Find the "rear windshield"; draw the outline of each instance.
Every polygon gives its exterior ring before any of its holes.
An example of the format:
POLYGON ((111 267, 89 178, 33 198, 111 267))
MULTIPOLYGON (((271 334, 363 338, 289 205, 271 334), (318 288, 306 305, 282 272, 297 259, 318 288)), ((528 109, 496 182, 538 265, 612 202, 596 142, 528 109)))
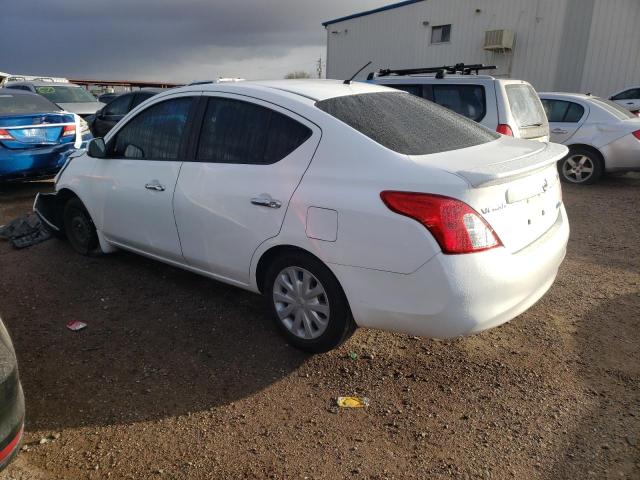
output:
POLYGON ((630 118, 637 118, 633 113, 616 103, 612 101, 599 98, 592 97, 591 99, 594 103, 607 111, 619 119, 622 120, 630 118))
POLYGON ((60 111, 60 108, 44 98, 33 94, 10 94, 2 93, 0 96, 0 115, 14 115, 38 113, 47 113, 60 111))
POLYGON ((83 88, 78 86, 41 86, 39 87, 35 87, 37 93, 45 97, 49 100, 57 104, 64 103, 98 102, 96 98, 83 88))
POLYGON ((413 155, 422 155, 454 150, 473 146, 493 141, 501 136, 468 119, 434 103, 404 92, 379 92, 365 94, 337 97, 317 102, 316 106, 385 147, 402 154, 413 155))
POLYGON ((510 106, 511 112, 520 128, 535 127, 543 125, 546 119, 546 115, 536 91, 530 85, 522 84, 511 84, 505 86, 507 96, 510 106))

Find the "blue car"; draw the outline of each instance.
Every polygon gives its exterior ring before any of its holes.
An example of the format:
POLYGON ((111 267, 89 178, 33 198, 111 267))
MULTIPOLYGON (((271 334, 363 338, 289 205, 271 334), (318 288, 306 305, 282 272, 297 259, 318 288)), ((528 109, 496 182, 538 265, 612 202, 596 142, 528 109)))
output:
POLYGON ((81 141, 89 140, 92 135, 88 132, 77 132, 76 128, 81 124, 76 119, 74 114, 61 110, 58 106, 41 96, 30 92, 10 89, 0 89, 0 182, 18 180, 49 178, 55 175, 63 165, 68 155, 76 149, 76 135, 81 136, 81 141))

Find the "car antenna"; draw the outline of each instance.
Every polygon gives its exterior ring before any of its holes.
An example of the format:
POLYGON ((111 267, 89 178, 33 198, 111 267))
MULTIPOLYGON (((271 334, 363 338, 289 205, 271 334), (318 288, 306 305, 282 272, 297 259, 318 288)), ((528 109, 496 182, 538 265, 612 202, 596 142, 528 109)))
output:
POLYGON ((370 61, 360 69, 349 79, 344 81, 343 83, 346 85, 350 85, 354 78, 372 63, 372 61, 370 61))

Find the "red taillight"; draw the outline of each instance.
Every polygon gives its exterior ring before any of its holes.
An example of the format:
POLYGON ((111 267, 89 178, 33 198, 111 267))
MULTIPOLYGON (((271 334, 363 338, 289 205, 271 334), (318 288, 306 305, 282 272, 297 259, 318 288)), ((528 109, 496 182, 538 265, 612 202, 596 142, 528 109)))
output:
POLYGON ((632 135, 638 139, 639 141, 640 139, 640 130, 638 130, 633 132, 632 131, 632 135))
POLYGON ((514 137, 513 132, 511 128, 508 124, 498 124, 497 128, 496 129, 497 133, 504 135, 514 137))
POLYGON ((75 125, 65 125, 63 129, 62 136, 65 137, 75 135, 76 131, 75 125))
POLYGON ((449 254, 462 254, 482 251, 497 247, 502 245, 501 241, 487 222, 473 209, 462 201, 444 196, 420 193, 391 191, 385 191, 381 193, 381 198, 388 208, 397 213, 413 219, 419 222, 427 228, 435 238, 444 253, 449 254))
POLYGON ((4 129, 0 129, 0 140, 14 140, 14 138, 8 131, 4 129))

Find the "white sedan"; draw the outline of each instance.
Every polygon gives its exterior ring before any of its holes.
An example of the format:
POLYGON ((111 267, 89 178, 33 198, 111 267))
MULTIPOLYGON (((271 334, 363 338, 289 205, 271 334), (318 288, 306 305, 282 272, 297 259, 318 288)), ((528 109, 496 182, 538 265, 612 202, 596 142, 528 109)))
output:
POLYGON ((600 179, 605 172, 618 173, 633 171, 640 171, 640 118, 612 101, 589 95, 569 93, 539 93, 540 97, 548 117, 551 141, 569 146, 569 153, 558 165, 562 180, 576 184, 591 184, 600 179))
POLYGON ((624 108, 630 111, 640 117, 640 86, 633 86, 625 89, 613 95, 610 99, 624 108))
POLYGON ((277 82, 193 85, 159 94, 134 109, 103 139, 94 139, 87 150, 71 159, 56 179, 56 194, 38 196, 35 209, 50 228, 66 236, 73 248, 84 255, 98 249, 107 254, 122 248, 267 296, 276 325, 292 345, 312 352, 326 351, 339 345, 359 326, 444 338, 473 334, 509 321, 533 305, 551 286, 566 252, 569 228, 555 163, 566 154, 566 147, 504 137, 426 100, 382 86, 331 81, 281 81, 277 82))

